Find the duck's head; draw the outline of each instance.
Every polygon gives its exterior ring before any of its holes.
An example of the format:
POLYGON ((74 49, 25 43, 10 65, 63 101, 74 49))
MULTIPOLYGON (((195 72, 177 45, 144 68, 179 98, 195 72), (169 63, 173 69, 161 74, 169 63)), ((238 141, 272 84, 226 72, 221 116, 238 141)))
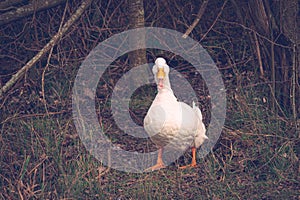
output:
POLYGON ((168 65, 166 64, 166 60, 163 58, 160 57, 156 59, 155 64, 152 69, 157 86, 159 90, 160 90, 164 88, 170 87, 170 85, 168 75, 170 70, 168 65))

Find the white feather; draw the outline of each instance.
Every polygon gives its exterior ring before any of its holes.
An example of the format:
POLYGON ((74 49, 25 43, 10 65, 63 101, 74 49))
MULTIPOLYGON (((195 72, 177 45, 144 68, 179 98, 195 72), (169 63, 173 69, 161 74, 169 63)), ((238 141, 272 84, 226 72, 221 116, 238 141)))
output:
POLYGON ((202 115, 200 110, 193 101, 193 107, 192 107, 183 102, 179 102, 175 96, 171 88, 168 73, 169 75, 169 67, 166 62, 163 58, 157 58, 153 67, 153 72, 155 80, 158 84, 156 74, 158 72, 158 68, 163 68, 166 75, 163 88, 158 89, 158 93, 155 98, 150 107, 144 120, 144 127, 146 131, 149 135, 152 141, 159 147, 163 147, 170 142, 175 148, 186 148, 190 146, 193 146, 197 148, 208 138, 205 134, 206 130, 204 125, 202 121, 202 115))

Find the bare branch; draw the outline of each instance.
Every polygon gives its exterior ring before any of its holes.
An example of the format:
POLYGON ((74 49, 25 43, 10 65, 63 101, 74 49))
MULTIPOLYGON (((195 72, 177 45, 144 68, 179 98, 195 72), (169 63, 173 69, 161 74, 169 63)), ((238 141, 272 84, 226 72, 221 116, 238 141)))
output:
POLYGON ((189 37, 188 36, 196 26, 199 22, 206 9, 208 2, 208 0, 204 0, 204 1, 201 6, 198 13, 197 12, 197 16, 196 18, 192 24, 186 31, 182 37, 185 38, 189 37))
POLYGON ((294 119, 296 123, 297 118, 297 114, 296 101, 296 86, 297 82, 296 77, 297 72, 296 74, 297 69, 296 65, 297 61, 297 55, 296 44, 294 44, 293 47, 293 60, 292 71, 292 75, 291 92, 291 96, 290 94, 291 100, 292 111, 293 121, 294 119))
POLYGON ((261 77, 264 77, 264 71, 262 61, 260 47, 259 42, 257 36, 255 32, 253 32, 255 42, 256 48, 257 57, 258 57, 259 66, 261 77))
POLYGON ((23 76, 25 72, 29 69, 46 53, 56 44, 59 40, 68 30, 75 21, 81 16, 85 9, 89 6, 92 1, 93 0, 85 0, 87 1, 83 1, 79 8, 76 11, 64 25, 61 30, 59 30, 55 36, 45 45, 43 49, 38 52, 31 60, 16 73, 11 78, 0 90, 0 97, 15 84, 17 80, 23 76))

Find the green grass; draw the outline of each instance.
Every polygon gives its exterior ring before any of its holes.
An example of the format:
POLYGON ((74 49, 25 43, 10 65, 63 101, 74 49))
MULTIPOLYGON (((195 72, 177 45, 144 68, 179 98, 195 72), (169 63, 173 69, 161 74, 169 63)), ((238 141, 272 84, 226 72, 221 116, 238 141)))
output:
MULTIPOLYGON (((180 170, 176 168, 177 164, 182 165, 190 161, 189 151, 173 165, 159 171, 137 174, 124 172, 109 168, 96 159, 86 150, 77 133, 72 120, 69 97, 71 87, 67 86, 62 87, 60 82, 48 82, 49 90, 55 88, 52 96, 48 96, 48 110, 52 112, 47 114, 38 94, 33 94, 25 91, 22 97, 9 97, 1 108, 0 139, 0 195, 1 199, 164 199, 299 199, 299 141, 288 119, 284 119, 269 109, 263 101, 258 101, 259 95, 253 88, 248 89, 234 95, 228 94, 228 107, 226 123, 219 141, 212 151, 203 159, 198 159, 198 167, 191 169, 180 170), (22 103, 29 97, 34 106, 22 103), (60 100, 58 104, 53 100, 60 100), (51 83, 55 86, 50 88, 51 83), (62 108, 66 112, 61 112, 62 108)), ((134 94, 143 94, 145 100, 138 99, 138 95, 130 103, 130 108, 141 123, 154 93, 152 89, 143 88, 134 94)), ((115 133, 109 137, 117 143, 123 137, 114 126, 110 126, 113 120, 103 119, 103 131, 115 133)), ((110 105, 107 101, 103 101, 103 105, 99 105, 100 110, 110 105)), ((110 116, 110 114, 104 112, 104 116, 110 116)))
POLYGON ((227 135, 219 141, 221 145, 200 162, 199 166, 195 169, 179 170, 173 167, 151 173, 141 174, 134 174, 122 172, 112 169, 108 169, 90 155, 85 149, 78 138, 72 136, 76 134, 74 127, 68 129, 64 126, 70 126, 71 123, 63 119, 45 118, 33 118, 25 121, 20 121, 5 125, 2 131, 1 150, 1 181, 2 197, 27 198, 35 198, 39 199, 48 198, 76 198, 80 199, 93 198, 107 199, 111 198, 136 199, 218 199, 244 199, 250 197, 254 199, 296 199, 298 194, 296 189, 298 184, 296 164, 298 161, 293 149, 293 141, 276 141, 277 145, 273 146, 273 139, 262 135, 239 137, 242 135, 233 135, 224 131, 223 135, 227 135), (19 130, 19 132, 8 132, 13 130, 19 130))

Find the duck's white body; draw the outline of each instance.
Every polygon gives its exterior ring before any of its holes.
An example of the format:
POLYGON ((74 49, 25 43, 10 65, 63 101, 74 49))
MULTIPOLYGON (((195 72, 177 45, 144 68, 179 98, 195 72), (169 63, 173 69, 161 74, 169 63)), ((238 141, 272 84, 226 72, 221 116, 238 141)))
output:
MULTIPOLYGON (((184 150, 188 147, 193 147, 198 148, 204 141, 207 137, 205 134, 206 130, 202 120, 202 115, 200 110, 193 101, 193 107, 192 107, 183 102, 179 102, 172 91, 168 75, 170 69, 163 58, 158 58, 153 68, 154 77, 158 88, 158 92, 144 119, 144 127, 146 131, 150 136, 151 140, 161 149, 161 154, 164 146, 169 145, 171 147, 184 150)), ((163 166, 154 168, 153 170, 164 167, 163 163, 158 157, 158 163, 162 164, 163 166)))
POLYGON ((191 146, 198 148, 204 141, 207 138, 205 134, 205 127, 202 121, 202 116, 199 108, 194 105, 193 104, 193 108, 186 104, 182 102, 178 102, 172 91, 168 89, 161 89, 158 93, 153 102, 144 120, 144 127, 146 131, 150 136, 152 141, 159 147, 163 147, 170 143, 170 146, 176 148, 180 148, 183 150, 191 146))

